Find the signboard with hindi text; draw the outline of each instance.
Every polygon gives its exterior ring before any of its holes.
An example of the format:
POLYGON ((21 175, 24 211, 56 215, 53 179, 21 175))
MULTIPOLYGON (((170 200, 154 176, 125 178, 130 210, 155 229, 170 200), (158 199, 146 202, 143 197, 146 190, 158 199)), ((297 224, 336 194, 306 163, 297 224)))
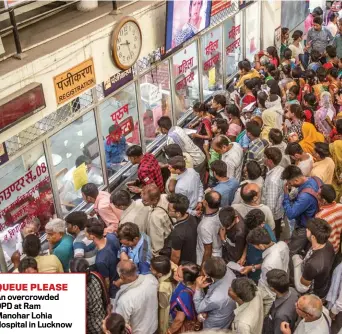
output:
POLYGON ((96 85, 95 75, 93 59, 91 58, 58 75, 53 78, 54 82, 57 104, 59 105, 64 103, 78 96, 78 95, 96 85))
POLYGON ((226 9, 231 7, 232 3, 232 1, 230 0, 214 0, 212 1, 211 16, 213 16, 226 9))

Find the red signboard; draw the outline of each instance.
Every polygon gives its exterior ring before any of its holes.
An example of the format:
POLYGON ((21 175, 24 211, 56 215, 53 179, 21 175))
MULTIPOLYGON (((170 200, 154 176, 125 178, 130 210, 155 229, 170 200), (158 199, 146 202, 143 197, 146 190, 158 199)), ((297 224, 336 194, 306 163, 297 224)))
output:
POLYGON ((226 9, 231 7, 232 3, 231 0, 213 0, 212 3, 211 16, 213 16, 226 9))

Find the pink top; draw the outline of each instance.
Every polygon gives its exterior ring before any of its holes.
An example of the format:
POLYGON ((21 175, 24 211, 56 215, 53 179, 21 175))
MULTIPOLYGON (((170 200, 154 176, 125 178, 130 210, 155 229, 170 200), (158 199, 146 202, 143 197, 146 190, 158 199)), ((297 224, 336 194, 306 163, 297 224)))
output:
POLYGON ((94 209, 95 211, 101 218, 105 223, 107 226, 106 232, 116 232, 118 228, 119 222, 119 220, 121 216, 122 210, 117 209, 110 201, 111 194, 107 192, 103 191, 99 191, 99 193, 95 201, 94 205, 94 209))
POLYGON ((232 136, 236 137, 239 133, 240 135, 241 130, 242 130, 241 126, 234 123, 230 123, 229 126, 227 133, 227 136, 232 136))
POLYGON ((310 13, 305 20, 304 23, 304 30, 305 36, 307 35, 308 31, 313 25, 313 20, 314 18, 310 13))

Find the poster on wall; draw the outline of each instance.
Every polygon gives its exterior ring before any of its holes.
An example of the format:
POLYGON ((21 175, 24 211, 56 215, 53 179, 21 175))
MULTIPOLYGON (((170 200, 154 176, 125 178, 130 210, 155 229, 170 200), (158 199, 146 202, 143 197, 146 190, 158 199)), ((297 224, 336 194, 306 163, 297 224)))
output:
POLYGON ((280 26, 275 29, 274 40, 274 44, 278 52, 278 54, 280 54, 281 42, 281 26, 280 26))
POLYGON ((117 73, 112 76, 106 81, 103 82, 103 87, 104 95, 105 97, 111 94, 127 83, 133 80, 133 72, 131 67, 130 69, 117 73))
POLYGON ((217 14, 226 9, 230 8, 232 5, 232 1, 230 0, 214 0, 212 1, 211 16, 213 16, 217 14))
POLYGON ((198 33, 210 25, 211 7, 211 0, 192 1, 188 0, 182 1, 172 0, 174 1, 167 1, 166 36, 166 52, 180 45, 193 37, 198 33))

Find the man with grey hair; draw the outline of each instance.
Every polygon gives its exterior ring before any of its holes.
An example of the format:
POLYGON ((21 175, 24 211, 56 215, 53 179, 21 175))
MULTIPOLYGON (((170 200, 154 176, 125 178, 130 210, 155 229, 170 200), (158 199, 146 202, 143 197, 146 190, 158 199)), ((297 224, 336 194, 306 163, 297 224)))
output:
POLYGON ((131 260, 121 260, 117 266, 117 271, 120 277, 120 289, 117 293, 114 303, 113 312, 122 315, 126 323, 129 323, 134 334, 152 334, 157 333, 158 325, 158 282, 154 276, 150 274, 144 275, 138 275, 136 266, 131 260))
MULTIPOLYGON (((299 298, 296 304, 296 310, 300 318, 302 319, 295 330, 293 334, 303 334, 307 333, 314 334, 327 334, 331 333, 330 329, 331 321, 327 309, 323 307, 322 300, 317 296, 312 294, 310 295, 305 295, 299 298)), ((292 334, 289 323, 283 321, 280 327, 282 334, 292 334)))
POLYGON ((59 259, 63 266, 64 272, 69 272, 69 263, 73 256, 73 238, 69 235, 66 234, 66 223, 64 220, 57 218, 51 220, 46 224, 45 229, 47 236, 47 241, 48 239, 50 253, 55 255, 59 259))

